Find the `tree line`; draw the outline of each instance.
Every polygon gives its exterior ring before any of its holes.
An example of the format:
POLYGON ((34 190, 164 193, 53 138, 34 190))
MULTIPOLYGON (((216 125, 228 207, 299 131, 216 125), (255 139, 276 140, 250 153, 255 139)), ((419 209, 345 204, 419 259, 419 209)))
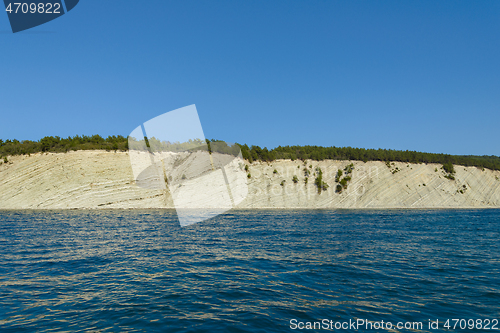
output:
POLYGON ((99 135, 87 136, 78 136, 64 138, 49 136, 43 138, 38 141, 22 140, 24 141, 12 140, 8 140, 4 141, 0 139, 0 156, 25 155, 41 152, 52 152, 56 153, 80 150, 116 150, 114 151, 120 150, 124 151, 128 150, 128 139, 120 135, 116 136, 109 136, 105 139, 99 135))
POLYGON ((304 160, 312 160, 319 161, 328 159, 335 160, 354 160, 366 162, 369 161, 395 161, 409 163, 425 163, 448 164, 467 166, 472 166, 494 170, 500 170, 500 157, 493 156, 455 155, 419 152, 415 151, 404 151, 385 149, 371 149, 344 147, 298 146, 282 146, 272 149, 262 148, 258 146, 250 146, 244 144, 240 145, 243 157, 250 162, 255 161, 273 161, 279 159, 304 160))
MULTIPOLYGON (((243 158, 250 162, 257 161, 273 161, 279 159, 304 160, 314 160, 319 161, 328 159, 337 160, 378 161, 394 161, 410 163, 426 163, 449 164, 487 168, 493 170, 500 170, 500 157, 493 156, 454 155, 383 149, 370 149, 346 147, 296 146, 280 146, 273 149, 262 148, 254 145, 250 147, 246 144, 237 144, 241 150, 243 158)), ((128 138, 120 135, 104 138, 98 135, 86 136, 78 136, 64 138, 48 136, 36 141, 0 140, 0 157, 16 155, 24 155, 42 152, 64 152, 80 150, 128 151, 128 138)), ((222 152, 234 154, 236 145, 230 146, 219 140, 207 140, 209 149, 222 152)), ((153 148, 161 143, 151 142, 153 148)))

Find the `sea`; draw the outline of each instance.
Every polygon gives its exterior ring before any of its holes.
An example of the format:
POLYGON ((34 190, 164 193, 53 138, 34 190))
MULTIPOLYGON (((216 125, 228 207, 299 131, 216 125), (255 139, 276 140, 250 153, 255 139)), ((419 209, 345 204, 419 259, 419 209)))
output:
POLYGON ((79 210, 57 211, 0 211, 0 332, 339 332, 482 332, 500 330, 500 210, 233 210, 209 220, 181 228, 174 210, 79 210))

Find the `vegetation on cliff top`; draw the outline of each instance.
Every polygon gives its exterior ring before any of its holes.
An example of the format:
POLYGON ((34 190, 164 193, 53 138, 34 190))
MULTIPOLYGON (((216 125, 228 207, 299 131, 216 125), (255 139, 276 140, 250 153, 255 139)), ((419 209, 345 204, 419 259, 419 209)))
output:
POLYGON ((125 151, 128 150, 128 139, 122 136, 110 136, 105 139, 98 135, 91 136, 77 136, 65 138, 55 137, 45 137, 38 141, 34 141, 26 140, 22 141, 14 140, 8 140, 4 141, 0 139, 0 156, 33 154, 39 152, 64 152, 80 150, 121 150, 125 151))
MULTIPOLYGON (((282 146, 272 149, 262 148, 258 146, 249 146, 245 144, 238 144, 244 158, 250 162, 257 161, 271 161, 279 159, 304 160, 314 160, 318 161, 327 159, 338 160, 379 161, 396 161, 408 163, 436 163, 446 165, 453 165, 472 166, 500 171, 500 156, 470 156, 427 153, 412 151, 401 151, 386 149, 369 149, 346 147, 295 146, 282 146)), ((105 139, 97 134, 92 136, 77 136, 65 138, 55 137, 45 137, 38 141, 0 140, 0 156, 7 156, 29 154, 40 152, 67 152, 73 150, 91 150, 126 151, 128 147, 128 141, 126 137, 120 136, 110 136, 105 139)), ((220 140, 211 140, 212 143, 225 144, 220 140)))
POLYGON ((314 160, 319 161, 328 159, 337 160, 378 161, 393 161, 409 163, 431 163, 451 165, 473 166, 481 168, 487 168, 493 170, 500 170, 500 157, 496 156, 486 156, 456 155, 429 153, 410 151, 402 151, 386 149, 369 149, 346 147, 295 146, 280 146, 270 150, 256 146, 240 145, 243 157, 250 162, 255 161, 271 161, 279 159, 304 160, 314 160))

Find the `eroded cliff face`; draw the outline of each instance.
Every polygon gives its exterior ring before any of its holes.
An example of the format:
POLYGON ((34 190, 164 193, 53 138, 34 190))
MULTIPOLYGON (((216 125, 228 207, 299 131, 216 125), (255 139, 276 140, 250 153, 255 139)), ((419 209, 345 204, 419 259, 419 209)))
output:
MULTIPOLYGON (((238 208, 469 208, 500 207, 500 172, 469 167, 455 166, 454 181, 445 177, 446 173, 436 164, 411 164, 396 162, 388 166, 382 162, 336 161, 299 161, 281 160, 268 163, 256 162, 249 165, 248 196, 238 204, 238 208), (350 176, 347 188, 338 193, 335 179, 339 169, 343 172, 341 179, 350 176), (315 183, 316 171, 318 167, 322 170, 324 183, 328 184, 328 188, 319 193, 315 183), (344 168, 352 163, 354 167, 352 173, 346 175, 344 168), (307 183, 305 183, 306 170, 310 170, 307 183), (292 181, 295 175, 297 182, 292 181)), ((63 209, 86 208, 94 209, 107 208, 174 208, 169 190, 140 188, 135 182, 127 152, 79 151, 62 154, 42 154, 9 157, 9 164, 0 164, 0 209, 63 209)))

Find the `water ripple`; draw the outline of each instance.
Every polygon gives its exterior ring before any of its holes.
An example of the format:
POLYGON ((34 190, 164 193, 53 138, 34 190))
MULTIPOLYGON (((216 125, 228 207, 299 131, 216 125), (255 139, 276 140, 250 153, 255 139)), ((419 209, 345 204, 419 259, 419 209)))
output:
POLYGON ((347 210, 233 211, 205 222, 180 229, 173 211, 150 210, 146 211, 0 211, 0 331, 8 332, 289 332, 289 320, 295 318, 302 321, 365 319, 376 321, 422 321, 452 318, 500 318, 500 210, 363 211, 347 210))

